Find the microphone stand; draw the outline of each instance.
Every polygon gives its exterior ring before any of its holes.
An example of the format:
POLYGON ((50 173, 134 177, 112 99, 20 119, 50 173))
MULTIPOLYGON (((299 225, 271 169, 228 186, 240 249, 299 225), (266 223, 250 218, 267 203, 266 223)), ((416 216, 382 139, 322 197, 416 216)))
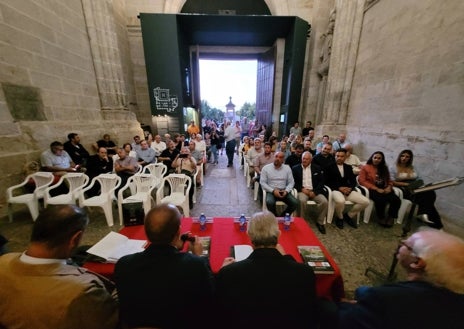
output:
POLYGON ((383 274, 380 272, 371 267, 368 267, 365 271, 365 276, 368 276, 369 273, 373 273, 378 279, 386 283, 396 281, 397 275, 395 271, 398 261, 397 257, 396 257, 399 250, 401 246, 401 244, 399 244, 396 248, 393 254, 393 257, 388 274, 387 275, 383 274))

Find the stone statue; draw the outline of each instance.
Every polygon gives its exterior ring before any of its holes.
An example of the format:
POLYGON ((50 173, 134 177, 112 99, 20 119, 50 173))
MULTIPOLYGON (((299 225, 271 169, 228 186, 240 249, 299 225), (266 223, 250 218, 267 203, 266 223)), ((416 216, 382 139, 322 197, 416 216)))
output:
POLYGON ((320 37, 323 39, 323 45, 319 57, 321 62, 318 69, 318 74, 322 77, 327 76, 328 74, 332 44, 333 35, 334 31, 336 15, 335 7, 330 13, 329 20, 326 32, 320 37))

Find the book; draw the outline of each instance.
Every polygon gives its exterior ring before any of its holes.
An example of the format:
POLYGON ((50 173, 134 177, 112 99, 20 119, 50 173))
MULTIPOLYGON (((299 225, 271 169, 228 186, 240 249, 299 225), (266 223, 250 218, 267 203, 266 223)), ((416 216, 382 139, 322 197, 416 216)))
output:
POLYGON ((451 186, 455 186, 460 184, 463 182, 464 178, 462 177, 454 177, 456 178, 452 178, 440 181, 429 183, 417 188, 413 189, 413 193, 419 193, 428 191, 433 190, 435 190, 451 186))
POLYGON ((231 256, 235 258, 236 261, 240 261, 246 259, 253 251, 253 249, 251 245, 234 245, 231 249, 231 256))
POLYGON ((123 256, 143 251, 147 243, 147 240, 139 240, 131 239, 119 233, 114 232, 110 232, 102 239, 93 246, 87 250, 87 253, 97 256, 101 258, 105 261, 109 263, 115 263, 123 256))
POLYGON ((299 252, 302 258, 305 263, 313 268, 314 273, 319 274, 332 274, 336 271, 333 268, 322 250, 319 246, 297 246, 299 252))
POLYGON ((211 238, 210 236, 206 236, 204 237, 197 237, 197 238, 202 245, 203 247, 203 249, 201 257, 209 257, 210 253, 211 238))

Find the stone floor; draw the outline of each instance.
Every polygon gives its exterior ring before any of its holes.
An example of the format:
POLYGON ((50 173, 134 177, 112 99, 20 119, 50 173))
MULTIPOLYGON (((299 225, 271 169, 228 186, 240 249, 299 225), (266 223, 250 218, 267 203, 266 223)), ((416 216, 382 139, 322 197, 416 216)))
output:
MULTIPOLYGON (((373 220, 368 224, 361 223, 358 229, 347 227, 341 230, 332 225, 327 225, 327 234, 322 236, 315 227, 314 221, 309 221, 309 225, 329 251, 337 263, 341 270, 345 285, 345 289, 348 297, 352 296, 354 289, 360 285, 371 285, 379 282, 373 275, 364 275, 366 268, 371 267, 386 274, 392 261, 392 257, 402 232, 401 226, 396 224, 393 228, 387 229, 380 227, 373 220)), ((204 186, 198 190, 198 200, 191 212, 192 217, 198 216, 203 212, 209 217, 226 217, 237 216, 242 213, 249 215, 260 210, 262 205, 253 200, 253 190, 247 188, 245 178, 236 158, 234 168, 227 168, 227 160, 225 154, 220 157, 218 165, 207 165, 204 186)), ((32 225, 32 220, 26 209, 16 205, 13 223, 9 223, 6 217, 0 219, 0 233, 6 236, 10 241, 7 246, 9 251, 23 251, 27 245, 32 225)), ((102 212, 95 208, 89 210, 90 223, 81 244, 88 245, 93 244, 103 237, 111 230, 116 231, 120 229, 116 209, 114 209, 115 221, 115 226, 111 228, 107 226, 102 212)), ((398 277, 401 278, 405 275, 398 268, 398 277)), ((419 224, 415 222, 413 226, 413 231, 419 224)))

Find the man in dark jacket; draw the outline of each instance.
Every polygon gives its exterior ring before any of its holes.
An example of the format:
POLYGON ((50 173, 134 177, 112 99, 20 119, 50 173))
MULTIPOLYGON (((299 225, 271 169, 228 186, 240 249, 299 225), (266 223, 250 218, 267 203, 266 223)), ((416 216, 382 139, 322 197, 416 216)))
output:
POLYGON ((359 192, 355 190, 357 184, 356 179, 351 166, 344 163, 346 156, 346 150, 342 148, 337 150, 335 156, 335 160, 336 162, 328 166, 324 172, 326 184, 332 191, 332 199, 335 204, 335 212, 337 217, 335 223, 338 228, 343 229, 344 225, 344 219, 352 228, 357 228, 356 222, 354 219, 358 213, 365 209, 369 204, 369 199, 364 196, 359 192), (343 213, 345 205, 345 201, 349 201, 353 203, 353 206, 349 212, 343 213))
POLYGON ((324 178, 322 170, 318 165, 312 164, 312 154, 309 152, 304 152, 302 156, 302 163, 292 167, 292 171, 295 183, 295 188, 298 192, 299 206, 299 215, 305 217, 305 210, 308 199, 316 202, 319 214, 316 223, 317 228, 322 234, 326 234, 325 225, 325 219, 327 215, 328 203, 326 196, 325 197, 326 192, 324 189, 324 178))
POLYGON ((225 266, 220 270, 217 276, 217 302, 219 322, 217 328, 293 328, 317 328, 315 277, 313 270, 309 266, 295 261, 291 255, 285 255, 283 248, 277 243, 280 233, 277 220, 273 214, 268 211, 252 215, 248 225, 248 233, 254 250, 247 259, 235 262, 233 258, 226 258, 224 262, 225 266))

